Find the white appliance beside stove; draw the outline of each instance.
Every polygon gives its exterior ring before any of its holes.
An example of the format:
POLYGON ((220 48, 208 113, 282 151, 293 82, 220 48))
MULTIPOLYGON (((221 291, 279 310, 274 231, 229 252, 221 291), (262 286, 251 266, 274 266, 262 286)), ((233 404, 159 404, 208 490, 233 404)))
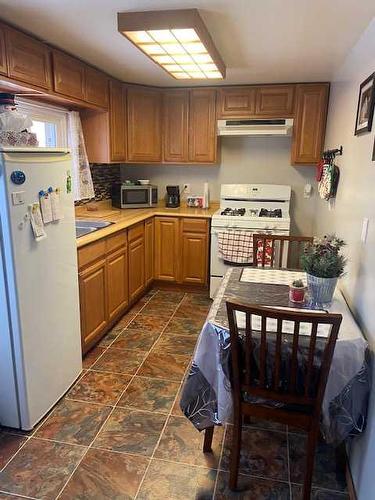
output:
POLYGON ((222 184, 220 198, 220 209, 212 216, 211 231, 211 255, 210 278, 210 297, 213 298, 221 282, 224 275, 231 264, 226 262, 220 257, 218 247, 218 234, 223 231, 242 230, 257 233, 289 235, 290 229, 290 218, 289 214, 291 193, 291 187, 286 185, 258 184, 222 184))

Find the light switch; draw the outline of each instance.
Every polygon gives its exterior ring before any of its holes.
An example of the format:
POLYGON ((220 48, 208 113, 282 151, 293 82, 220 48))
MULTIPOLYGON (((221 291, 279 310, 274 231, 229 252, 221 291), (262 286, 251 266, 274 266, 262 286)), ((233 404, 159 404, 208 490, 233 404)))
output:
POLYGON ((363 218, 362 227, 361 238, 361 242, 365 243, 367 238, 368 229, 369 219, 367 218, 363 218))
POLYGON ((13 206, 14 205, 21 205, 25 203, 25 197, 24 199, 25 191, 20 191, 18 192, 13 192, 11 193, 13 206))

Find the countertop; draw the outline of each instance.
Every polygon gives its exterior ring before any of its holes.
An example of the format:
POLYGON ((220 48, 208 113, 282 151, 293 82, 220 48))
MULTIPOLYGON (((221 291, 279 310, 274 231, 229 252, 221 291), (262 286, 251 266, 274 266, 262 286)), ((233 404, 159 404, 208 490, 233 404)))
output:
POLYGON ((106 227, 77 239, 77 248, 79 248, 143 221, 151 217, 156 216, 193 217, 210 219, 214 213, 218 210, 219 204, 214 202, 210 204, 210 208, 206 209, 191 208, 186 206, 181 206, 178 208, 168 208, 163 205, 153 208, 131 209, 117 209, 112 207, 110 200, 99 202, 94 202, 76 207, 76 219, 112 221, 114 223, 106 227), (94 209, 89 211, 88 207, 94 209))

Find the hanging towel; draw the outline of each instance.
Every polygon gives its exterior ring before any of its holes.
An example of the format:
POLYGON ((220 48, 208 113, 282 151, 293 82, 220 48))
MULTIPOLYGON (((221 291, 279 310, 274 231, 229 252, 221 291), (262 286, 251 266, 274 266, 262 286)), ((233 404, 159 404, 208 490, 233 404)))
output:
POLYGON ((253 243, 252 239, 253 233, 249 231, 237 230, 231 231, 224 231, 218 234, 218 246, 219 256, 229 263, 240 264, 251 264, 253 260, 253 243))

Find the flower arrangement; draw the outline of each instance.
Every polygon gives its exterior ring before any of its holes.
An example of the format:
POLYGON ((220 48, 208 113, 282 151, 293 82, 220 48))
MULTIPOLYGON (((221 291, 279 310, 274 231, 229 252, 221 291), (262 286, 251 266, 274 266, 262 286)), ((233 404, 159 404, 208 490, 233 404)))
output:
POLYGON ((302 268, 309 274, 316 277, 325 278, 337 278, 343 275, 346 262, 346 258, 342 255, 341 250, 345 245, 344 241, 334 235, 328 235, 321 238, 315 238, 313 244, 307 246, 301 258, 302 268))

